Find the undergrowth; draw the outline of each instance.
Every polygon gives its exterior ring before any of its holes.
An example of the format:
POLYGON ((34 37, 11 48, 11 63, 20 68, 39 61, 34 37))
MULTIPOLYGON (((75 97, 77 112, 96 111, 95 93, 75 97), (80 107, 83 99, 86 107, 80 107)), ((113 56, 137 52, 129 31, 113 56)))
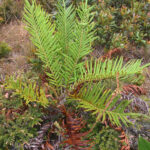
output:
POLYGON ((137 47, 146 47, 147 44, 150 39, 149 34, 150 36, 150 29, 149 22, 150 24, 149 15, 149 9, 150 5, 148 1, 146 0, 139 1, 137 0, 132 1, 109 0, 99 1, 97 8, 97 13, 96 17, 97 21, 97 31, 99 38, 99 43, 101 43, 105 48, 109 50, 115 48, 119 48, 130 49, 131 45, 133 45, 137 47))

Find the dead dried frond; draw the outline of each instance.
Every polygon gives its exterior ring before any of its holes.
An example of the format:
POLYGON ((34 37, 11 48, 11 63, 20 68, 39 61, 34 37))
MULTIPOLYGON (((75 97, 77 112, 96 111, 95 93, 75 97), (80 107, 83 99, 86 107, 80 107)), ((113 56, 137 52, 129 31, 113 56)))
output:
POLYGON ((111 50, 107 53, 101 57, 99 58, 103 60, 108 59, 113 59, 111 58, 117 55, 120 55, 121 54, 121 50, 117 48, 115 48, 111 50))
POLYGON ((131 93, 135 95, 146 95, 146 93, 145 89, 139 86, 135 85, 126 85, 124 86, 123 87, 123 93, 127 94, 131 93))
POLYGON ((72 150, 89 150, 89 140, 82 140, 82 138, 83 138, 89 133, 87 132, 82 133, 81 130, 85 125, 84 120, 83 122, 82 118, 79 118, 74 114, 67 112, 66 108, 63 105, 61 108, 62 112, 65 116, 65 118, 63 122, 63 127, 65 131, 63 134, 63 135, 66 139, 67 140, 63 141, 63 144, 68 144, 65 146, 71 146, 72 150))

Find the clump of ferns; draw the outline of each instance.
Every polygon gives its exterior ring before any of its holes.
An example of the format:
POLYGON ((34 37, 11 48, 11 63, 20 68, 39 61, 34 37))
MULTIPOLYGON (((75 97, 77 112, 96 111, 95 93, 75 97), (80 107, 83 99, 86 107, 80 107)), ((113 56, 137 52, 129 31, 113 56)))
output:
MULTIPOLYGON (((140 114, 131 112, 125 113, 124 111, 131 101, 124 100, 119 103, 117 103, 120 98, 119 86, 116 85, 116 90, 112 90, 108 88, 106 82, 108 79, 117 80, 115 83, 119 84, 118 81, 122 83, 129 82, 133 83, 138 81, 140 79, 135 78, 137 74, 142 72, 144 68, 150 65, 148 64, 141 66, 141 60, 131 60, 125 64, 122 57, 111 60, 107 59, 103 61, 99 59, 90 59, 86 61, 83 59, 92 52, 92 44, 96 37, 95 38, 94 22, 92 22, 93 17, 91 12, 94 7, 88 6, 88 1, 86 0, 76 9, 71 5, 67 7, 64 2, 57 5, 58 11, 55 22, 52 22, 48 14, 38 5, 33 0, 31 4, 26 0, 25 0, 24 21, 27 29, 30 35, 30 39, 37 49, 36 53, 43 63, 48 81, 46 85, 49 93, 42 97, 40 95, 45 95, 41 88, 41 94, 37 93, 33 100, 42 103, 42 98, 43 98, 43 105, 45 109, 50 107, 51 102, 55 102, 56 110, 70 101, 73 103, 75 102, 78 108, 83 108, 84 111, 92 113, 95 117, 95 123, 91 129, 91 133, 97 122, 104 122, 108 117, 112 124, 119 126, 133 124, 128 117, 137 117, 142 115, 140 114)), ((30 103, 27 96, 32 90, 28 90, 23 98, 27 98, 27 102, 30 103)), ((28 88, 27 84, 24 88, 28 88)), ((14 90, 17 90, 16 85, 14 90)), ((31 85, 30 89, 32 89, 31 85)), ((17 94, 21 94, 21 92, 17 94)))

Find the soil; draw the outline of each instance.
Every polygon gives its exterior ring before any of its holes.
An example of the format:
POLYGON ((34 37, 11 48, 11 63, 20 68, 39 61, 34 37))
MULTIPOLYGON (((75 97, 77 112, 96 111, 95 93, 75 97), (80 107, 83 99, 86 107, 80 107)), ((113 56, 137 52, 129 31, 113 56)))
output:
POLYGON ((0 42, 5 42, 10 46, 11 50, 11 52, 7 58, 4 58, 0 60, 0 74, 5 75, 9 75, 16 72, 21 71, 23 71, 28 68, 27 58, 31 55, 32 44, 31 43, 29 39, 28 33, 27 32, 24 28, 24 24, 20 21, 16 20, 9 23, 10 24, 5 24, 1 26, 0 27, 0 42))

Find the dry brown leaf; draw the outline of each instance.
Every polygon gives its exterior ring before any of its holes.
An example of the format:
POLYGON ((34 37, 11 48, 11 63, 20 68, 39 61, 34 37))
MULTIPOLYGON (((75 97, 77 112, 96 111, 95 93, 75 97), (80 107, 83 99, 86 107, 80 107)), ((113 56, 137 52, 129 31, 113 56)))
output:
POLYGON ((139 86, 135 85, 126 85, 124 86, 123 87, 123 93, 127 94, 132 93, 135 95, 137 94, 138 95, 146 95, 146 93, 145 89, 139 86))

